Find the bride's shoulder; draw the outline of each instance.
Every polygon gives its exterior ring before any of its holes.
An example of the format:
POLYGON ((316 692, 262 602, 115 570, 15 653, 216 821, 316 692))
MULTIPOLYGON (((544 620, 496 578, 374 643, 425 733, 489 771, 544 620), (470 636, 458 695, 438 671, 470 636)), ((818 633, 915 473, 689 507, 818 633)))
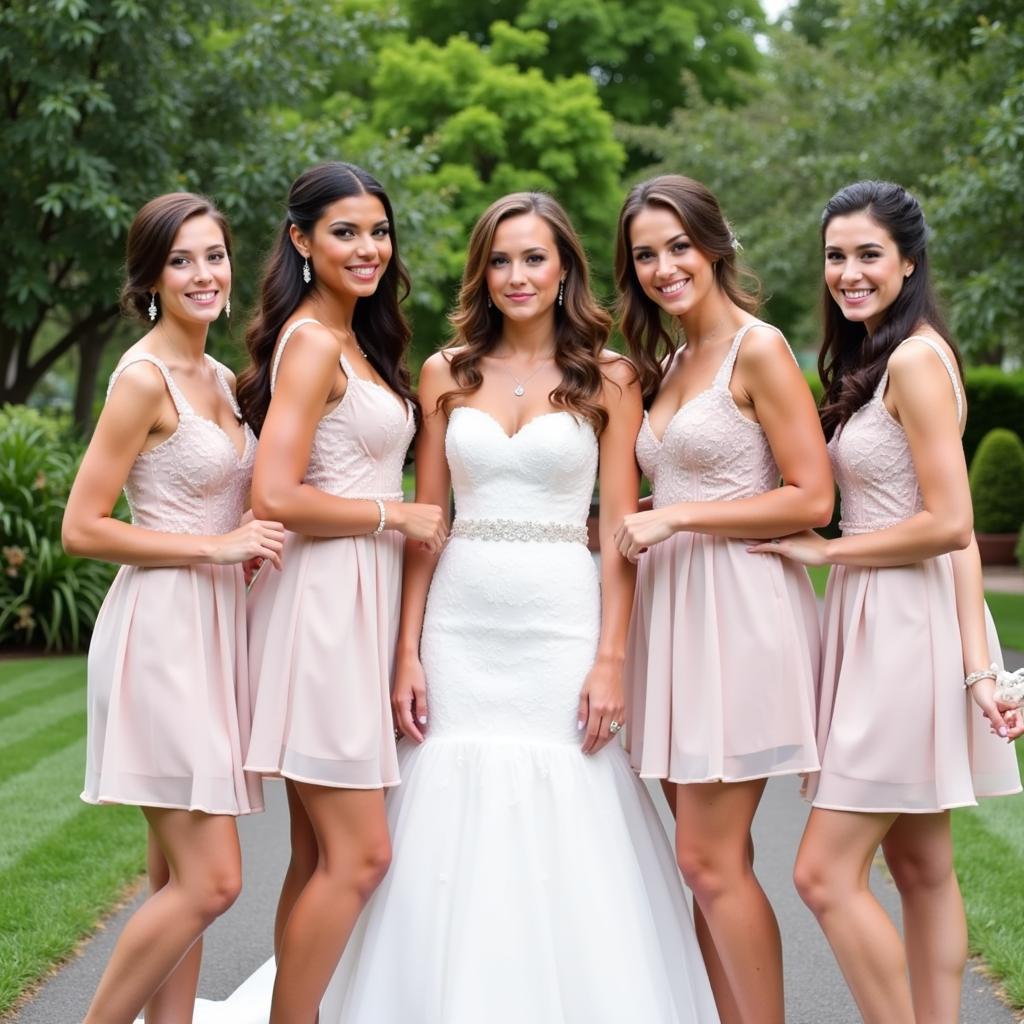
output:
POLYGON ((604 349, 599 356, 599 364, 604 378, 620 387, 628 387, 635 384, 638 386, 638 374, 635 366, 629 358, 611 349, 604 349))
POLYGON ((421 382, 446 384, 452 382, 451 363, 453 357, 458 353, 459 349, 445 348, 435 352, 423 362, 420 373, 421 382))

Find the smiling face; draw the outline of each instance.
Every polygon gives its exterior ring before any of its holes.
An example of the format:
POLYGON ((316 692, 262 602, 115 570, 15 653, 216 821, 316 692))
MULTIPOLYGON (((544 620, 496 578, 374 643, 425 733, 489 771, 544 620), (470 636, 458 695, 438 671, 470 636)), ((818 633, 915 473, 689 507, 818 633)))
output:
POLYGON ((159 294, 161 315, 172 319, 209 324, 219 316, 230 293, 231 279, 231 266, 222 229, 213 217, 203 214, 187 218, 179 228, 165 261, 163 270, 153 289, 159 294))
POLYGON ((690 312, 717 287, 712 260, 691 241, 683 224, 675 212, 663 206, 645 206, 633 218, 629 231, 629 242, 635 275, 644 293, 668 314, 679 318, 690 312))
POLYGON ((393 249, 388 218, 383 203, 375 196, 363 193, 337 200, 327 206, 315 225, 311 237, 305 236, 296 228, 292 227, 292 239, 300 254, 310 260, 315 286, 355 298, 368 297, 375 292, 392 256, 393 249))
POLYGON ((500 223, 495 231, 486 273, 486 284, 492 303, 505 316, 513 320, 525 322, 538 316, 552 313, 564 272, 553 230, 544 218, 532 212, 508 217, 500 223))
POLYGON ((825 228, 825 282, 832 297, 847 320, 864 322, 869 332, 874 332, 883 319, 886 311, 900 294, 905 280, 913 272, 914 264, 903 257, 889 232, 865 211, 849 215, 834 217, 825 228))

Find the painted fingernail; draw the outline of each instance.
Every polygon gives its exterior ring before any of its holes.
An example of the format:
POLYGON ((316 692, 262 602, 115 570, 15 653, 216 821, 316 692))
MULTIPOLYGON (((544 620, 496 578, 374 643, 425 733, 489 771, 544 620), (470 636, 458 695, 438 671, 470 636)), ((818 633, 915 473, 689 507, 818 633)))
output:
POLYGON ((999 735, 1005 738, 1008 734, 1008 729, 1004 726, 999 727, 999 735))
POLYGON ((425 716, 420 716, 418 719, 418 723, 421 725, 426 725, 427 723, 427 717, 425 716))
POLYGON ((584 728, 584 721, 582 720, 578 720, 577 723, 577 730, 580 731, 584 728))

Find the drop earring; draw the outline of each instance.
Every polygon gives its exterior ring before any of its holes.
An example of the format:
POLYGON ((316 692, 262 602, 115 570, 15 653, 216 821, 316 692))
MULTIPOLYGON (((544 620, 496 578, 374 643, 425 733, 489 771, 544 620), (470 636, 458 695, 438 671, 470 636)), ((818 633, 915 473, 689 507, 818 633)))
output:
POLYGON ((226 317, 230 318, 231 312, 231 304, 230 293, 227 297, 224 310, 226 317))
POLYGON ((147 310, 150 321, 156 321, 158 314, 158 309, 156 304, 155 293, 152 293, 150 303, 147 310))
POLYGON ((564 289, 565 279, 563 278, 560 282, 557 301, 559 306, 563 306, 564 300, 564 289))
POLYGON ((305 284, 309 284, 312 279, 312 275, 309 263, 308 256, 304 260, 302 271, 302 278, 305 284))

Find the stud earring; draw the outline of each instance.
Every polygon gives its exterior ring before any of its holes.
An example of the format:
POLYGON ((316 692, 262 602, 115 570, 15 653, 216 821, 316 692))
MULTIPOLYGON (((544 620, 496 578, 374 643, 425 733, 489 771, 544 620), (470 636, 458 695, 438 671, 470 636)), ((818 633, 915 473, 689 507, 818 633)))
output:
POLYGON ((312 279, 312 275, 309 263, 308 257, 304 259, 302 271, 302 276, 304 283, 308 285, 312 279))
POLYGON ((150 321, 156 321, 158 314, 158 309, 156 304, 155 293, 151 293, 151 300, 147 310, 150 321))
POLYGON ((557 301, 560 308, 564 302, 564 289, 565 279, 563 278, 560 282, 557 301))

